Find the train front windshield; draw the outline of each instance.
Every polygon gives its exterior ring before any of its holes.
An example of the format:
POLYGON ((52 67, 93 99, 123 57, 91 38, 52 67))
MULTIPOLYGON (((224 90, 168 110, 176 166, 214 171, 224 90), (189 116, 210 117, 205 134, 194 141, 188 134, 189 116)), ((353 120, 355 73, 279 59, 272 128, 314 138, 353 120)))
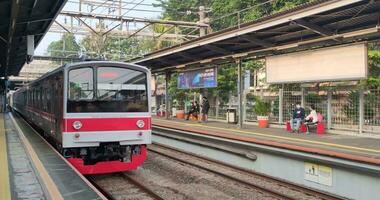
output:
POLYGON ((146 74, 147 73, 127 68, 105 66, 96 68, 88 67, 69 70, 69 83, 68 90, 67 111, 68 113, 89 112, 148 112, 147 79, 146 74))

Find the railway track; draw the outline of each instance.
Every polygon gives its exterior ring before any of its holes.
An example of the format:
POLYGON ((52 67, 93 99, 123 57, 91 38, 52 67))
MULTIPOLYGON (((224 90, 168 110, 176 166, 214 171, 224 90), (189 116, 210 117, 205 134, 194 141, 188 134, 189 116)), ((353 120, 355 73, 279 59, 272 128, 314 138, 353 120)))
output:
POLYGON ((140 199, 165 200, 163 198, 140 182, 124 173, 118 173, 116 174, 101 175, 89 176, 87 177, 90 182, 102 193, 106 196, 106 198, 111 200, 122 199, 140 199))
MULTIPOLYGON (((206 199, 217 199, 217 192, 213 191, 216 186, 212 184, 221 185, 228 190, 240 193, 240 189, 244 193, 254 195, 235 199, 284 199, 288 200, 303 199, 331 200, 342 199, 341 197, 336 196, 308 188, 252 171, 233 166, 214 160, 167 146, 159 144, 153 144, 148 147, 150 155, 145 165, 139 170, 133 172, 91 176, 87 178, 109 199, 194 199, 205 199, 205 196, 196 196, 203 192, 210 193, 206 195, 206 199), (205 178, 198 179, 191 176, 195 172, 200 173, 194 177, 200 176, 205 178), (168 182, 173 181, 169 185, 168 182), (229 185, 233 185, 232 189, 229 185)), ((218 192, 225 193, 223 189, 218 192)))
POLYGON ((204 157, 167 146, 155 143, 155 144, 149 146, 149 151, 169 158, 177 161, 215 174, 255 189, 262 191, 263 193, 267 193, 278 199, 310 199, 333 200, 342 199, 341 197, 330 194, 309 188, 308 188, 282 180, 249 170, 244 169, 204 157))

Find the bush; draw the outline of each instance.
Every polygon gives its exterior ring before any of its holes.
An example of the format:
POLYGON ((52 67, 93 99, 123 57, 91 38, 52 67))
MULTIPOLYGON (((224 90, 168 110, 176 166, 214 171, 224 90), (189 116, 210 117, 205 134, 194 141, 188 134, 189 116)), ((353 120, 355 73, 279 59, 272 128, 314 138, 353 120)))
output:
POLYGON ((255 106, 254 108, 254 112, 255 112, 257 116, 268 116, 270 112, 270 104, 269 102, 265 102, 260 98, 256 98, 255 106))

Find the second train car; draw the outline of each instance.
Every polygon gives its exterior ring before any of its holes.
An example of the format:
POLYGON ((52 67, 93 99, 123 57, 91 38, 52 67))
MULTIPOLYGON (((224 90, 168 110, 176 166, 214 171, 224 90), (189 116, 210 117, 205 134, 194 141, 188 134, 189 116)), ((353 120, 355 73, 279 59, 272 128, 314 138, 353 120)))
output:
POLYGON ((150 72, 147 68, 137 65, 118 62, 100 61, 91 61, 65 65, 47 74, 14 92, 12 100, 12 108, 18 112, 26 119, 40 129, 44 137, 50 141, 65 158, 83 174, 100 174, 134 170, 144 162, 147 156, 147 149, 146 145, 151 143, 151 115, 149 102, 150 92, 150 72))

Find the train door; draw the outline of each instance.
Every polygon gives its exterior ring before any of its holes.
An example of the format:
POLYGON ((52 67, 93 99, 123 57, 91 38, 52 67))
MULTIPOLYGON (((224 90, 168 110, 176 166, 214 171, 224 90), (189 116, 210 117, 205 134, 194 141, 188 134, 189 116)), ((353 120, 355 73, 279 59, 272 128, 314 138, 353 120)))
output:
POLYGON ((62 142, 62 138, 63 114, 63 73, 61 70, 54 79, 54 92, 52 93, 53 97, 53 101, 52 101, 54 105, 53 107, 54 119, 55 119, 54 128, 56 136, 57 147, 61 152, 62 145, 61 147, 62 142))

